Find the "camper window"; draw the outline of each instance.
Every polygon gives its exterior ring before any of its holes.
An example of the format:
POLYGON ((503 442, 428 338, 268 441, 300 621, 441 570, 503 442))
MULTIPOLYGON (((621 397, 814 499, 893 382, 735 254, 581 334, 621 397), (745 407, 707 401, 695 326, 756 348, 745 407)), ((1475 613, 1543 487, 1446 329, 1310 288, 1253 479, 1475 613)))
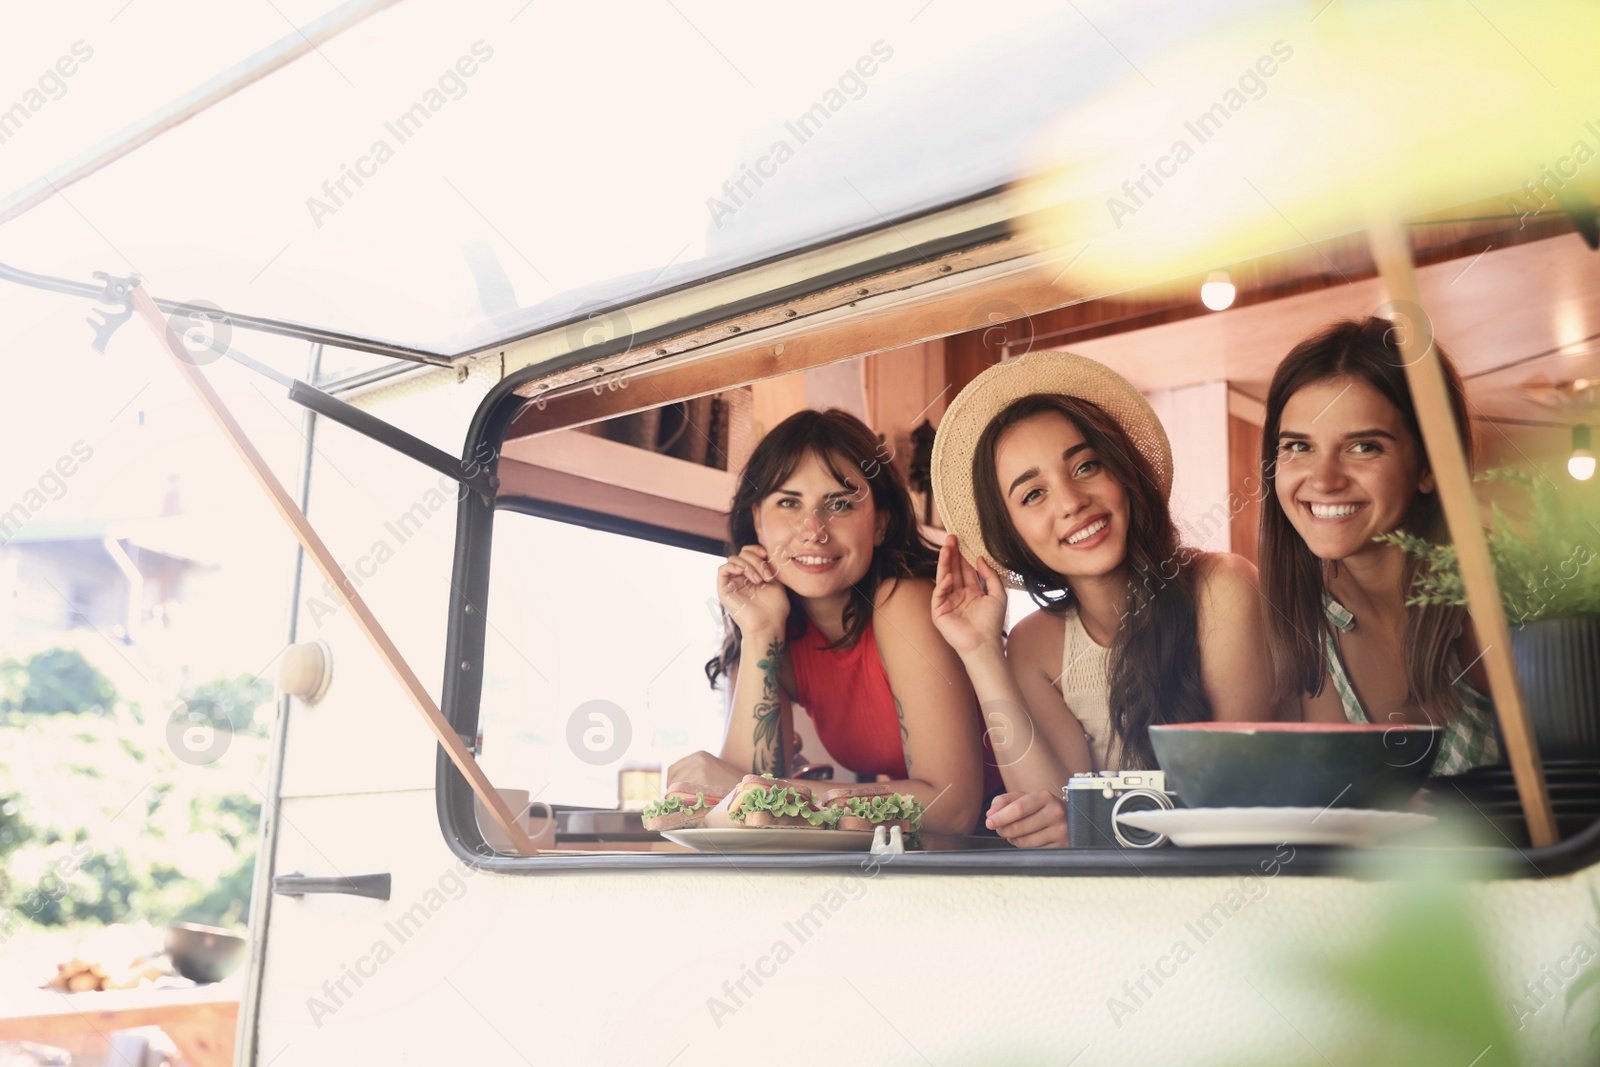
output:
MULTIPOLYGON (((726 695, 708 685, 704 663, 720 645, 721 617, 714 594, 716 573, 724 560, 712 509, 730 497, 734 476, 713 467, 681 464, 699 471, 672 501, 659 481, 626 482, 614 463, 589 473, 582 485, 559 478, 561 464, 581 467, 582 452, 610 453, 606 444, 580 448, 552 433, 538 449, 509 440, 502 452, 500 499, 491 516, 466 500, 454 581, 459 603, 451 655, 463 668, 447 677, 444 707, 465 733, 474 729, 481 737, 481 763, 491 782, 502 789, 527 791, 538 804, 554 808, 556 827, 585 827, 558 834, 553 851, 524 858, 486 850, 472 827, 473 805, 469 787, 441 760, 442 824, 462 857, 509 874, 588 868, 841 868, 862 862, 850 853, 806 852, 771 854, 687 851, 615 813, 660 795, 663 769, 688 753, 721 749, 726 695), (563 488, 569 498, 560 504, 533 500, 533 491, 563 488), (486 601, 465 593, 487 589, 486 601)), ((931 875, 970 872, 1124 877, 1128 875, 1217 876, 1274 870, 1284 859, 1274 848, 1102 848, 1016 849, 996 838, 956 837, 897 858, 894 870, 931 875)), ((1507 867, 1508 873, 1546 874, 1583 865, 1582 853, 1568 849, 1507 867)), ((1294 875, 1340 873, 1346 860, 1336 851, 1303 850, 1293 864, 1294 875)), ((831 763, 802 712, 793 718, 810 763, 831 763)))
POLYGON ((635 767, 657 767, 695 749, 720 747, 723 716, 722 694, 710 690, 702 666, 719 642, 720 627, 713 579, 722 557, 500 509, 496 519, 491 570, 493 581, 479 724, 483 740, 482 764, 497 787, 525 789, 550 804, 605 808, 619 806, 619 776, 635 767))

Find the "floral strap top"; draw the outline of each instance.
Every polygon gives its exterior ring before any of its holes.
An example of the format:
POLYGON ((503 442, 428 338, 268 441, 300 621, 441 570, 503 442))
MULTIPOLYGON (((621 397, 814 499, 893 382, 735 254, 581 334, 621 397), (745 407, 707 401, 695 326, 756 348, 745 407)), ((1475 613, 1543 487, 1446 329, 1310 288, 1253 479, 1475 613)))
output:
MULTIPOLYGON (((1459 774, 1479 765, 1499 763, 1500 757, 1493 705, 1490 699, 1469 680, 1464 670, 1455 679, 1461 702, 1461 711, 1444 724, 1439 751, 1430 772, 1432 776, 1459 774)), ((1369 723, 1368 719, 1345 669, 1334 634, 1324 629, 1324 650, 1327 669, 1348 721, 1355 723, 1369 723)), ((1325 612, 1332 625, 1342 632, 1351 632, 1355 626, 1354 616, 1333 598, 1324 595, 1325 612)), ((1456 667, 1453 652, 1451 670, 1456 667)))

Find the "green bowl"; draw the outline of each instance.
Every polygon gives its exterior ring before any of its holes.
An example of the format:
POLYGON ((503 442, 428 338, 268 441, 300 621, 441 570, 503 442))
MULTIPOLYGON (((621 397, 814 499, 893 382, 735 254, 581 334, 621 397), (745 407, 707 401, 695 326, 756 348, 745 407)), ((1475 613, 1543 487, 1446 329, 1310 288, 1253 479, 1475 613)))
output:
POLYGON ((1188 807, 1221 807, 1392 808, 1404 805, 1425 781, 1436 756, 1442 730, 1431 725, 1205 722, 1150 727, 1152 745, 1168 785, 1188 807))

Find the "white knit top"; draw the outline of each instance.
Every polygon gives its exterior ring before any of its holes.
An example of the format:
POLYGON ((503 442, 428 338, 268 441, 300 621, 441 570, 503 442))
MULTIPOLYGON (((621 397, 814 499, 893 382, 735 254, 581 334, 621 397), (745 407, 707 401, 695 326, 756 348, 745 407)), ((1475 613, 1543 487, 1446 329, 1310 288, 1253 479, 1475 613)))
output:
POLYGON ((1109 718, 1109 666, 1110 650, 1095 643, 1085 629, 1074 605, 1063 615, 1065 634, 1062 671, 1058 684, 1065 703, 1081 723, 1086 733, 1096 771, 1120 771, 1121 754, 1109 718))

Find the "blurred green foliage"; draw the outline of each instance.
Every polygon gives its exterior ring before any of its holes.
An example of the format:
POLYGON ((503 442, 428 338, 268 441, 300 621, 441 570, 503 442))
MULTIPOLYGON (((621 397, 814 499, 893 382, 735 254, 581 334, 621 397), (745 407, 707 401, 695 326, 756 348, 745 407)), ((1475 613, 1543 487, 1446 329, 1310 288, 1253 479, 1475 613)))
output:
POLYGON ((9 889, 5 858, 9 853, 29 843, 33 835, 33 829, 22 819, 19 798, 13 795, 0 794, 0 900, 6 899, 9 889))
POLYGON ((1333 965, 1328 980, 1337 992, 1360 1005, 1368 1024, 1356 1030, 1353 1061, 1365 1064, 1422 1067, 1474 1064, 1478 1067, 1499 1067, 1521 1063, 1511 1026, 1477 930, 1458 888, 1440 881, 1400 886, 1376 937, 1333 965))
MULTIPOLYGON (((1595 994, 1590 991, 1600 987, 1600 968, 1591 967, 1579 974, 1566 991, 1565 1007, 1569 1015, 1575 1006, 1585 1001, 1594 999, 1595 994)), ((1600 1050, 1600 1013, 1596 1013, 1596 1018, 1591 1031, 1591 1042, 1600 1050)), ((1591 899, 1593 903, 1596 919, 1600 921, 1600 894, 1591 888, 1591 899)))
POLYGON ((0 661, 0 710, 46 713, 108 713, 115 705, 118 694, 113 683, 77 650, 66 648, 51 648, 36 653, 23 662, 8 657, 0 661))
POLYGON ((233 678, 219 677, 185 689, 179 696, 190 704, 208 705, 217 710, 227 720, 235 735, 246 734, 265 736, 268 731, 267 725, 256 723, 254 716, 257 709, 271 699, 273 692, 272 683, 259 677, 240 675, 233 678))
POLYGON ((236 732, 218 761, 197 765, 177 759, 169 748, 164 715, 150 722, 111 696, 100 715, 77 716, 12 707, 0 720, 0 920, 42 927, 147 920, 157 925, 181 919, 223 926, 242 924, 248 915, 268 748, 265 730, 254 723, 253 712, 272 695, 270 686, 243 677, 216 679, 184 690, 183 697, 214 702, 236 732))
MULTIPOLYGON (((1361 933, 1325 950, 1288 945, 1280 959, 1278 981, 1261 981, 1258 995, 1284 1001, 1285 1010, 1269 1000, 1280 1019, 1295 1015, 1301 1052, 1272 1060, 1272 1067, 1324 1067, 1328 1064, 1359 1064, 1363 1067, 1533 1067, 1544 1062, 1528 1055, 1506 997, 1508 985, 1494 969, 1504 962, 1491 957, 1485 932, 1464 888, 1489 873, 1482 853, 1467 847, 1444 850, 1395 851, 1362 874, 1378 880, 1380 891, 1361 933), (1304 1008, 1309 1002, 1319 1006, 1314 1016, 1304 1008)), ((1215 1061, 1228 1067, 1265 1066, 1267 1062, 1237 1056, 1215 1061)))
MULTIPOLYGON (((1560 493, 1550 477, 1502 467, 1477 476, 1479 482, 1502 482, 1516 485, 1526 494, 1527 508, 1523 522, 1512 521, 1497 504, 1492 507, 1488 543, 1507 618, 1513 625, 1545 619, 1600 614, 1600 523, 1600 509, 1592 494, 1560 493)), ((1424 562, 1407 603, 1465 605, 1466 599, 1454 545, 1436 545, 1404 531, 1380 535, 1376 540, 1396 545, 1424 562)))

